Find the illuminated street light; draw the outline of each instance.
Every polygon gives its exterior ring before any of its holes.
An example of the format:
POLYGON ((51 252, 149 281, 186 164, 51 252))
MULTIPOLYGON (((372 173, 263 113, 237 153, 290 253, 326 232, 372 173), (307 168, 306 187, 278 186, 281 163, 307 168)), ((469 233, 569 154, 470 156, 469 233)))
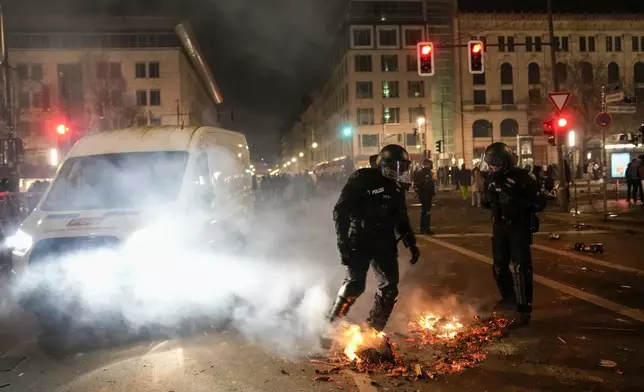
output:
POLYGON ((293 157, 291 160, 291 162, 295 163, 297 160, 297 158, 293 157))
POLYGON ((574 129, 568 132, 568 143, 569 147, 574 147, 575 145, 575 137, 576 137, 574 129))
POLYGON ((419 117, 418 119, 417 117, 417 122, 419 127, 423 125, 425 122, 425 118, 423 117, 419 117))
POLYGON ((349 126, 345 126, 342 131, 343 136, 348 137, 352 135, 352 128, 349 126))
POLYGON ((50 148, 50 164, 53 166, 57 166, 59 162, 58 161, 58 151, 56 148, 52 148, 51 150, 50 148))
POLYGON ((298 156, 300 157, 300 158, 304 156, 304 153, 303 152, 299 152, 298 156))
POLYGON ((250 169, 254 169, 254 165, 250 165, 250 169))
POLYGON ((291 164, 290 160, 288 163, 287 161, 287 165, 290 166, 291 164))
POLYGON ((314 149, 318 147, 318 143, 314 142, 312 144, 312 148, 314 149))
POLYGON ((593 153, 589 152, 587 154, 587 158, 589 161, 592 157, 592 154, 593 153))
POLYGON ((283 164, 283 167, 286 168, 287 166, 287 164, 283 164))

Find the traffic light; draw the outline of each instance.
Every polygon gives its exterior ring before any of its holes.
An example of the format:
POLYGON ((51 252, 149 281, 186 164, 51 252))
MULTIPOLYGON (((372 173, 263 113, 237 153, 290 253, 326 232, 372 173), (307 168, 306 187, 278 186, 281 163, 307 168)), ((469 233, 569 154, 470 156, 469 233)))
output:
POLYGON ((434 47, 433 43, 429 42, 421 42, 417 44, 417 52, 418 74, 421 76, 430 76, 434 75, 434 47))
POLYGON ((483 58, 484 47, 483 42, 479 40, 472 40, 468 42, 468 60, 469 72, 472 74, 484 74, 484 56, 483 58))
POLYGON ((435 151, 438 153, 442 153, 443 151, 443 141, 441 140, 435 142, 435 151))
POLYGON ((69 128, 64 124, 59 124, 56 129, 57 133, 62 136, 67 134, 67 133, 69 130, 69 128))
POLYGON ((548 143, 552 146, 556 146, 557 135, 560 135, 568 131, 568 121, 566 117, 561 116, 554 119, 549 120, 542 123, 543 129, 543 134, 548 137, 548 143))

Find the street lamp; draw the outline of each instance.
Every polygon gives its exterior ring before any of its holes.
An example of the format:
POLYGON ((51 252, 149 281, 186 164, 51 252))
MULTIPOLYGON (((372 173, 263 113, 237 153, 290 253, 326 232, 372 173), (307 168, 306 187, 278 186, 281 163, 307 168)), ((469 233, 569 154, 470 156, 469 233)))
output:
POLYGON ((423 117, 418 117, 417 119, 417 123, 419 127, 423 125, 425 122, 425 118, 423 117))
POLYGON ((311 147, 314 149, 318 148, 318 143, 314 142, 313 142, 311 147))
POLYGON ((352 135, 352 128, 348 125, 343 128, 342 133, 344 137, 348 137, 352 135))
POLYGON ((575 145, 575 139, 576 137, 574 129, 568 132, 568 143, 569 147, 574 147, 575 145))
POLYGON ((293 157, 291 160, 291 162, 295 163, 297 160, 297 158, 293 157))
POLYGON ((301 158, 305 155, 304 154, 303 152, 299 152, 298 156, 301 158))

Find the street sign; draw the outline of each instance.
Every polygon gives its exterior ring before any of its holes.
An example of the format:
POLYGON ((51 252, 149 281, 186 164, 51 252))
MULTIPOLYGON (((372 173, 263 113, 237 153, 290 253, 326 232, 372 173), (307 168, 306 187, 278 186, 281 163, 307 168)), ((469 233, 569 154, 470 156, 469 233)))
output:
POLYGON ((609 113, 629 114, 633 114, 637 112, 637 109, 635 105, 612 105, 606 107, 606 111, 609 113))
POLYGON ((612 93, 608 94, 605 94, 604 99, 605 103, 613 103, 622 101, 625 99, 625 95, 623 91, 619 91, 617 92, 612 93))
POLYGON ((614 83, 608 84, 604 86, 604 91, 603 91, 605 94, 609 94, 621 91, 622 89, 622 84, 621 82, 618 82, 614 83))
POLYGON ((571 94, 570 92, 550 92, 552 93, 548 93, 549 98, 557 111, 558 112, 564 111, 563 110, 567 104, 570 98, 571 94))
POLYGON ((595 118, 595 122, 598 127, 603 128, 607 127, 611 124, 612 120, 612 118, 610 114, 605 112, 601 112, 597 114, 595 118))

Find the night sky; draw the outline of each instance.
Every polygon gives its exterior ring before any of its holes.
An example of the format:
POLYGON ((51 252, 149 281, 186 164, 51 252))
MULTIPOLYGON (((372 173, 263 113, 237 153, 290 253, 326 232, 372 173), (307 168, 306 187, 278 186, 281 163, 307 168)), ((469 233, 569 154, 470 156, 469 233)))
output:
MULTIPOLYGON (((206 56, 225 100, 224 107, 235 109, 235 129, 246 133, 251 144, 257 146, 255 158, 264 157, 269 159, 278 153, 278 133, 281 127, 297 115, 303 97, 319 89, 329 69, 328 56, 334 38, 329 29, 330 20, 340 0, 19 0, 0 0, 5 5, 7 13, 28 11, 55 12, 72 16, 81 13, 96 13, 112 15, 143 14, 171 15, 188 17, 194 25, 202 50, 206 56)), ((644 0, 615 0, 604 2, 581 0, 553 0, 554 9, 565 12, 644 12, 644 0)), ((492 11, 543 11, 546 0, 462 0, 460 8, 465 10, 492 11)))

